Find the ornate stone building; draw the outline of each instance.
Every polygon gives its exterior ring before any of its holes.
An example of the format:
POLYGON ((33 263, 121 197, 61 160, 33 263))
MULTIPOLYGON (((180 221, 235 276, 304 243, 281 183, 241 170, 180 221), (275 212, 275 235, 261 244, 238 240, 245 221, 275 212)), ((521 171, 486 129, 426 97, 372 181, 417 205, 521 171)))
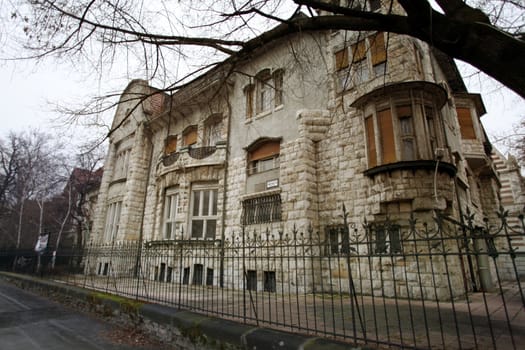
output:
MULTIPOLYGON (((138 240, 155 244, 189 240, 204 243, 225 241, 242 230, 291 231, 294 227, 304 231, 311 227, 332 244, 331 251, 338 251, 341 240, 341 207, 346 206, 349 221, 360 225, 363 219, 381 226, 386 220, 409 219, 412 212, 430 221, 436 211, 457 219, 469 208, 481 217, 493 215, 499 205, 499 180, 490 156, 491 148, 480 120, 485 111, 480 95, 468 93, 452 59, 414 38, 387 33, 334 31, 294 34, 258 48, 246 56, 230 58, 169 96, 140 80, 132 81, 124 91, 113 121, 109 151, 104 168, 92 238, 94 244, 138 240)), ((376 246, 367 246, 371 253, 395 253, 402 245, 399 233, 377 230, 376 246)), ((256 265, 249 271, 261 271, 256 265)))

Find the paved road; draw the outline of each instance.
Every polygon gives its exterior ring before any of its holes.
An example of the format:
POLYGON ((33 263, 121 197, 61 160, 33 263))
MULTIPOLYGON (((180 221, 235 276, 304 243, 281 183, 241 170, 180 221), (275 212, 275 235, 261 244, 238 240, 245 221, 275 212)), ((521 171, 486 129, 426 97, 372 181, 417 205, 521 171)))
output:
POLYGON ((87 315, 76 312, 49 300, 20 289, 0 279, 0 350, 30 350, 34 349, 43 350, 113 350, 148 349, 159 348, 153 344, 137 346, 129 345, 137 340, 132 338, 126 331, 87 315), (118 344, 122 341, 126 344, 118 344))

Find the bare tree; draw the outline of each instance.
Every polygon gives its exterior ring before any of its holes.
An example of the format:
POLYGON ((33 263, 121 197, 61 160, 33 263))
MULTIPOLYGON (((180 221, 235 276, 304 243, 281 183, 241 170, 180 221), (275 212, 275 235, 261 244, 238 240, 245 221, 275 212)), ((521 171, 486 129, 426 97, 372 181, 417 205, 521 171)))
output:
MULTIPOLYGON (((60 184, 64 182, 64 176, 60 173, 58 165, 63 157, 60 152, 61 148, 55 144, 50 136, 34 130, 27 132, 11 133, 2 148, 2 158, 3 166, 0 174, 6 185, 2 195, 5 199, 2 203, 4 211, 17 218, 16 227, 7 228, 2 224, 4 232, 16 232, 15 248, 20 248, 24 229, 27 225, 25 214, 26 205, 29 200, 34 201, 39 207, 38 223, 36 231, 42 232, 44 224, 44 210, 45 202, 55 194, 59 188, 60 184)), ((36 238, 34 234, 32 238, 36 238)))
POLYGON ((178 64, 180 57, 194 59, 196 53, 190 49, 198 46, 208 59, 186 67, 194 73, 229 56, 231 62, 242 58, 256 48, 292 33, 329 30, 377 30, 408 35, 421 39, 452 57, 465 61, 491 76, 525 98, 525 69, 522 61, 525 56, 525 44, 523 31, 525 7, 522 2, 513 0, 491 1, 435 0, 439 9, 434 9, 428 0, 382 0, 383 11, 376 11, 363 0, 334 1, 320 0, 285 0, 175 1, 148 2, 141 0, 80 0, 76 1, 56 0, 19 1, 10 9, 12 18, 18 21, 25 36, 24 45, 37 58, 53 55, 64 58, 84 59, 102 74, 102 70, 117 64, 121 58, 144 67, 149 75, 171 83, 181 81, 178 64), (283 24, 261 35, 257 34, 275 24, 283 24), (301 10, 308 16, 289 16, 301 10))

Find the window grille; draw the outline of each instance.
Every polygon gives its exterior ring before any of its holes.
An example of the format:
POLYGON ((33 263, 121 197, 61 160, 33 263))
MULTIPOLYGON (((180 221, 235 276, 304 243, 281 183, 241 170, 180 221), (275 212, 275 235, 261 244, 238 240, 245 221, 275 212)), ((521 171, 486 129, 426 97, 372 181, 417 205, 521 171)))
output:
POLYGON ((243 208, 242 223, 245 225, 265 223, 276 222, 281 221, 281 201, 280 194, 274 194, 265 196, 247 199, 243 201, 243 208))

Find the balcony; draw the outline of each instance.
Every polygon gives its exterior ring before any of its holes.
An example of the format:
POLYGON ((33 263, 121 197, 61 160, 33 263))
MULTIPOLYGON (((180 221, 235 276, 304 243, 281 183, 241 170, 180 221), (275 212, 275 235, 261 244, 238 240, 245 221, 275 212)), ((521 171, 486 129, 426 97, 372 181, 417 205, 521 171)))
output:
POLYGON ((161 175, 166 173, 195 167, 224 165, 226 158, 226 142, 222 141, 213 146, 195 147, 186 147, 177 152, 174 152, 168 155, 163 156, 160 161, 163 165, 159 167, 158 166, 157 175, 161 175))

